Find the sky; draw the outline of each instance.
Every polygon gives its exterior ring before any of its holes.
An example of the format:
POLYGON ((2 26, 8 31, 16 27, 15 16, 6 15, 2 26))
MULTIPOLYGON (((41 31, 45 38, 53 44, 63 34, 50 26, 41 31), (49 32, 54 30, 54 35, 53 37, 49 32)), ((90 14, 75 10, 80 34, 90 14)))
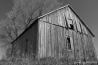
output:
POLYGON ((12 9, 12 4, 13 6, 12 0, 0 0, 0 20, 5 18, 6 17, 6 13, 12 9))
POLYGON ((94 34, 95 36, 95 40, 94 44, 97 55, 98 58, 98 0, 69 0, 69 3, 71 6, 79 16, 90 29, 94 34))
MULTIPOLYGON (((80 17, 84 22, 91 30, 95 35, 95 41, 94 45, 98 56, 98 0, 66 0, 71 6, 80 17)), ((13 5, 12 0, 0 0, 0 20, 4 19, 6 17, 6 13, 11 10, 13 5)))

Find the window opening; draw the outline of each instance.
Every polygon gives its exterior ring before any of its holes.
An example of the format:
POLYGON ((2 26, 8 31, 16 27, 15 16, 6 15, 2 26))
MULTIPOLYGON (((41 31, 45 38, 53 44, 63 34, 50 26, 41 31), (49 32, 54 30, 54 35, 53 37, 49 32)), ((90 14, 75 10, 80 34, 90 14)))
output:
POLYGON ((69 29, 74 30, 74 28, 73 24, 70 24, 70 25, 69 29))
POLYGON ((70 37, 67 37, 67 47, 70 51, 71 49, 71 42, 70 37))

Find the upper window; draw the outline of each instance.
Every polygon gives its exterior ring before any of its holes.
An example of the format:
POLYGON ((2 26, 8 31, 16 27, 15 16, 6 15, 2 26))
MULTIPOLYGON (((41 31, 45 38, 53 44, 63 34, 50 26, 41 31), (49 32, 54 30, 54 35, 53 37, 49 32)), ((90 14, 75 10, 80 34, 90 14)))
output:
POLYGON ((68 27, 69 29, 74 30, 73 20, 71 19, 69 19, 68 23, 68 27))
POLYGON ((74 30, 74 28, 73 24, 70 24, 70 28, 68 28, 74 30))

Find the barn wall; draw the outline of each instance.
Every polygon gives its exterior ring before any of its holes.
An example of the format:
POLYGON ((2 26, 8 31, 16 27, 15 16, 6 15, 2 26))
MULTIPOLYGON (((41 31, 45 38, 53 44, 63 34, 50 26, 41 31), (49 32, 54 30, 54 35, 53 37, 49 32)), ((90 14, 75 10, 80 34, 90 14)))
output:
POLYGON ((38 41, 37 37, 38 39, 38 23, 36 20, 35 23, 31 24, 33 25, 29 27, 30 28, 26 30, 28 31, 26 31, 18 38, 17 38, 13 44, 13 49, 12 50, 14 51, 12 52, 14 56, 26 56, 37 55, 37 50, 38 46, 37 48, 38 42, 36 41, 38 41))
POLYGON ((54 57, 58 58, 62 57, 67 56, 70 58, 73 58, 74 56, 74 50, 73 52, 74 49, 73 44, 73 40, 72 36, 73 38, 73 33, 72 32, 74 31, 68 30, 66 28, 54 25, 53 25, 49 23, 44 22, 41 20, 40 19, 39 26, 39 43, 38 47, 39 45, 38 49, 39 48, 38 52, 38 56, 41 58, 46 57, 54 57), (68 50, 66 45, 67 41, 68 40, 66 40, 68 36, 70 36, 72 40, 71 39, 72 50, 68 50))
MULTIPOLYGON (((94 48, 92 40, 93 37, 86 27, 81 23, 81 19, 80 21, 79 18, 73 13, 69 7, 65 7, 65 8, 54 12, 43 17, 39 20, 39 36, 40 34, 39 41, 39 57, 50 57, 48 56, 57 57, 62 57, 64 52, 65 54, 63 55, 66 55, 65 58, 68 54, 68 58, 73 58, 77 61, 81 60, 84 61, 84 60, 91 61, 86 59, 91 58, 90 56, 95 54, 94 52, 94 48), (71 40, 72 51, 71 49, 71 51, 65 49, 67 48, 66 45, 67 43, 66 36, 70 36, 71 40), (70 24, 72 24, 74 29, 72 29, 74 30, 70 29, 70 24), (67 50, 63 52, 62 50, 67 50), (89 50, 89 54, 88 52, 89 50), (92 55, 89 55, 90 54, 92 55)), ((93 58, 95 58, 94 56, 93 58)))

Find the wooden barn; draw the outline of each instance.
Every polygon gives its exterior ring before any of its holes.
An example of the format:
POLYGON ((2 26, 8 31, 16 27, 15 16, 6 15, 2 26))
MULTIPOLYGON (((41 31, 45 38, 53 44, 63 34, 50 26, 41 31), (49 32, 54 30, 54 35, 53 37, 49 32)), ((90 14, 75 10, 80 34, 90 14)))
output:
POLYGON ((73 59, 77 61, 92 61, 96 60, 96 55, 94 45, 93 47, 94 41, 94 35, 88 27, 84 23, 80 18, 69 5, 67 5, 60 8, 50 12, 44 15, 39 17, 35 20, 33 20, 34 22, 17 38, 12 42, 12 55, 17 56, 15 57, 32 56, 39 58, 52 57, 58 58, 65 57, 66 57, 70 59, 73 59))

